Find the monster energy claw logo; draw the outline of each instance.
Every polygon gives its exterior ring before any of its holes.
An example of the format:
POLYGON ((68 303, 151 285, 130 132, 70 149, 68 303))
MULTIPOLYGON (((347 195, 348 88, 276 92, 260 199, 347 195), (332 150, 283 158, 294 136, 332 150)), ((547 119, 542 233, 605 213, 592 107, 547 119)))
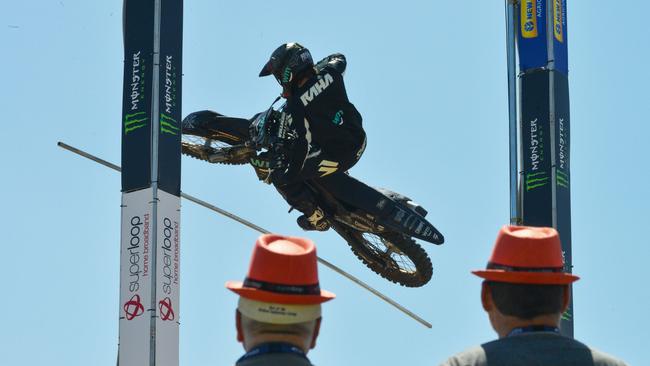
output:
POLYGON ((177 135, 179 131, 179 127, 176 127, 177 123, 175 119, 161 112, 160 117, 160 131, 161 133, 165 133, 173 135, 177 135))
POLYGON ((557 170, 557 175, 556 177, 557 185, 561 187, 568 188, 569 188, 570 183, 568 174, 565 173, 559 170, 557 170))
POLYGON ((546 174, 546 172, 539 172, 537 173, 532 173, 526 174, 525 183, 526 191, 534 190, 533 189, 545 186, 549 182, 549 178, 546 174))
POLYGON ((124 121, 124 134, 127 135, 133 131, 147 126, 147 122, 146 112, 137 112, 132 114, 126 114, 124 121))

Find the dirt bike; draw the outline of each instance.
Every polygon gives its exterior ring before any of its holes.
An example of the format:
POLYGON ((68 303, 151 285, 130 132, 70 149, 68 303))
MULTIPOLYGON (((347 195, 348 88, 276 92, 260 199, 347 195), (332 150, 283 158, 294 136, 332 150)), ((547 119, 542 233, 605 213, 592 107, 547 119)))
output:
MULTIPOLYGON (((315 200, 314 204, 322 209, 329 224, 347 243, 358 258, 370 269, 390 281, 409 287, 420 287, 428 282, 432 275, 432 263, 426 252, 413 238, 417 238, 438 245, 444 243, 444 236, 425 218, 427 211, 404 195, 385 189, 370 187, 345 173, 327 175, 327 179, 321 178, 304 181, 315 200)), ((278 152, 277 146, 290 146, 295 134, 283 121, 281 109, 275 110, 272 105, 266 111, 256 114, 250 119, 228 117, 209 110, 192 113, 183 120, 182 154, 208 162, 222 164, 252 164, 259 179, 269 183, 272 157, 278 152)))

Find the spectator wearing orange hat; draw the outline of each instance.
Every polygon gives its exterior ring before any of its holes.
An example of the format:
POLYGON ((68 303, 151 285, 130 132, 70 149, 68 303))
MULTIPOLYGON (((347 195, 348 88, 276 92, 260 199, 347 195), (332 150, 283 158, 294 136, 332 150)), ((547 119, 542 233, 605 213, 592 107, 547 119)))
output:
POLYGON ((236 366, 275 365, 298 366, 311 365, 306 353, 315 346, 321 323, 321 304, 336 297, 333 293, 320 289, 317 268, 317 258, 315 244, 308 239, 267 234, 261 236, 255 244, 248 273, 243 282, 230 281, 226 283, 226 287, 240 296, 236 316, 237 340, 242 343, 246 352, 237 362, 236 366))
POLYGON ((625 366, 623 362, 587 346, 571 338, 560 335, 559 326, 562 313, 568 308, 570 289, 569 285, 580 278, 563 271, 564 265, 559 237, 556 229, 518 226, 504 226, 499 233, 486 270, 472 271, 476 275, 485 279, 482 286, 481 302, 499 339, 464 351, 443 362, 441 366, 522 366, 526 365, 545 366, 549 365, 596 366, 625 366))

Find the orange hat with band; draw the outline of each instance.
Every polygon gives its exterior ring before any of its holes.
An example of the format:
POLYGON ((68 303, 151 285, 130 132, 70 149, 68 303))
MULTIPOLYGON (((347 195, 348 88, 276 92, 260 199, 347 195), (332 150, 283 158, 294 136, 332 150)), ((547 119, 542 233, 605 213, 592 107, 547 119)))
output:
POLYGON ((244 281, 230 281, 225 284, 227 288, 245 298, 256 301, 280 304, 316 305, 332 299, 336 296, 328 291, 320 289, 318 276, 316 248, 313 242, 307 239, 270 234, 266 234, 259 237, 254 248, 247 276, 244 281))
POLYGON ((555 229, 546 227, 503 226, 499 232, 486 270, 480 270, 472 271, 473 274, 490 281, 522 284, 559 285, 570 284, 580 278, 564 271, 564 263, 559 235, 555 229))

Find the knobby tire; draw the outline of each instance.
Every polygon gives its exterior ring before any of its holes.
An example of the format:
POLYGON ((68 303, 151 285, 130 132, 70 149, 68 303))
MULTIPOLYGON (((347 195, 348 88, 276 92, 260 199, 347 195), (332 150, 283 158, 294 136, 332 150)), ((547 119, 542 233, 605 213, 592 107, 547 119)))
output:
POLYGON ((432 263, 425 250, 411 238, 399 233, 372 233, 362 232, 336 224, 333 224, 334 228, 346 241, 355 255, 371 270, 388 280, 406 287, 420 287, 429 282, 432 276, 432 263), (382 250, 383 246, 387 250, 382 250))

